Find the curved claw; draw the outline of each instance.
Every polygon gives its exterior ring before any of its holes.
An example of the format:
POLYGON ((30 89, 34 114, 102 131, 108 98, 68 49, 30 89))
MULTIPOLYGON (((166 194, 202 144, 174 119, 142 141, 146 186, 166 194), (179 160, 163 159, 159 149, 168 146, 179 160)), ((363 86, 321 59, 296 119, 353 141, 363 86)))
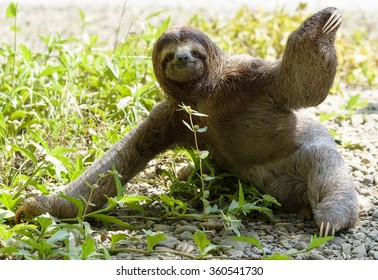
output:
POLYGON ((324 222, 321 222, 320 228, 319 237, 332 236, 334 236, 335 232, 335 229, 333 225, 331 225, 328 221, 326 225, 324 225, 324 222))
POLYGON ((335 10, 331 15, 330 17, 325 24, 322 29, 322 32, 328 34, 333 31, 333 30, 339 26, 342 21, 342 19, 341 15, 338 10, 335 10))

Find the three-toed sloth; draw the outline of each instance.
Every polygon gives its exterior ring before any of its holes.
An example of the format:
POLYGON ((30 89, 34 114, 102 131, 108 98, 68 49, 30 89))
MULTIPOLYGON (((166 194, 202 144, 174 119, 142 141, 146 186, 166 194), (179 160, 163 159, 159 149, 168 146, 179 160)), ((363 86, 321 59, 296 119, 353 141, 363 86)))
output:
MULTIPOLYGON (((295 211, 310 208, 322 236, 355 226, 358 218, 356 193, 346 165, 336 149, 334 140, 325 128, 302 108, 318 105, 326 98, 333 83, 337 67, 337 60, 334 46, 335 34, 342 20, 337 8, 326 8, 305 20, 301 26, 290 35, 281 61, 268 62, 245 55, 226 55, 201 31, 188 27, 177 27, 164 32, 155 44, 152 57, 155 75, 167 99, 156 105, 145 120, 116 144, 77 179, 69 184, 63 191, 66 195, 88 199, 91 192, 90 184, 98 184, 91 195, 89 212, 100 208, 107 202, 106 196, 116 196, 116 188, 113 176, 98 177, 114 167, 122 176, 123 185, 144 168, 149 161, 159 153, 175 146, 194 147, 193 134, 183 123, 189 116, 179 109, 179 105, 185 104, 209 117, 195 117, 194 122, 201 127, 207 126, 207 131, 198 135, 199 148, 208 150, 213 159, 221 168, 245 181, 252 182, 258 189, 275 197, 286 211, 295 211)), ((16 214, 17 220, 24 214, 34 216, 47 212, 61 218, 75 217, 79 211, 72 203, 56 195, 27 198, 16 214)))

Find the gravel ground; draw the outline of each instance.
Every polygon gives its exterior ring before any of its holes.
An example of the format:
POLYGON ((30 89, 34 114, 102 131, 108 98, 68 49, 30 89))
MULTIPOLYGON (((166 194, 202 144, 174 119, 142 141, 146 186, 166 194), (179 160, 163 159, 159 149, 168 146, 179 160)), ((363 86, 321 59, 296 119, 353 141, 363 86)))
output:
MULTIPOLYGON (((349 165, 360 200, 360 220, 356 228, 337 234, 333 241, 318 249, 304 254, 293 255, 297 259, 378 259, 378 167, 377 163, 378 153, 378 91, 370 89, 352 90, 346 89, 346 95, 361 93, 361 100, 366 100, 370 103, 352 116, 345 119, 335 118, 324 123, 328 128, 338 132, 344 142, 349 141, 352 145, 348 148, 340 147, 340 151, 349 165)), ((182 23, 186 15, 193 14, 196 7, 200 7, 206 1, 193 1, 189 6, 182 1, 160 1, 153 4, 145 1, 128 1, 126 11, 121 19, 123 1, 83 1, 79 3, 72 1, 28 1, 20 0, 20 9, 19 24, 21 31, 17 41, 37 50, 43 47, 37 35, 45 36, 57 32, 67 35, 84 36, 95 33, 100 35, 100 39, 107 42, 109 48, 124 37, 132 22, 132 28, 138 28, 137 21, 157 10, 167 9, 166 16, 171 15, 174 23, 182 23), (83 23, 80 19, 79 9, 86 11, 86 27, 83 33, 83 23), (119 25, 121 31, 118 35, 116 30, 119 25)), ((258 238, 263 246, 266 254, 294 252, 305 248, 312 235, 318 233, 314 222, 306 222, 297 219, 295 214, 277 213, 273 222, 263 218, 246 220, 240 234, 258 238)), ((223 256, 240 259, 261 259, 262 252, 255 247, 242 243, 229 240, 227 232, 223 232, 221 221, 212 220, 208 225, 198 222, 177 221, 161 224, 138 221, 138 228, 149 228, 154 231, 163 231, 169 235, 169 241, 159 243, 158 249, 175 250, 191 254, 199 254, 192 240, 192 234, 195 230, 206 228, 214 243, 233 246, 233 248, 222 252, 223 256)), ((313 110, 316 114, 334 112, 347 101, 347 97, 329 96, 325 102, 313 110)), ((121 259, 181 259, 179 255, 168 253, 153 254, 147 257, 137 253, 120 253, 114 258, 121 259)), ((378 2, 374 1, 355 7, 356 3, 348 0, 341 3, 347 12, 364 9, 363 14, 376 11, 378 2)), ((218 4, 217 11, 212 10, 212 16, 218 12, 217 17, 230 15, 229 11, 236 10, 242 1, 226 1, 229 8, 218 4)), ((10 19, 0 18, 1 41, 11 42, 13 36, 9 31, 10 19)), ((334 5, 336 1, 311 1, 310 8, 316 10, 330 3, 334 5)), ((146 245, 141 241, 125 242, 124 246, 130 249, 140 248, 146 245)), ((259 1, 272 8, 275 1, 259 1)), ((7 1, 0 0, 1 8, 0 12, 5 9, 7 1)), ((142 235, 142 231, 137 231, 135 236, 142 235)), ((355 25, 360 21, 353 21, 355 25)), ((345 115, 344 111, 338 112, 345 115)))

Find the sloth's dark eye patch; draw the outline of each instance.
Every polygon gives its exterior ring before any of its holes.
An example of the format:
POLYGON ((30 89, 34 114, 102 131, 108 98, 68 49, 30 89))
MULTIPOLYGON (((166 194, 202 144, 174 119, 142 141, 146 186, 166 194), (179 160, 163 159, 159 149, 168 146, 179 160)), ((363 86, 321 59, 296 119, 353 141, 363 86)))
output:
POLYGON ((165 62, 168 62, 173 60, 174 56, 174 54, 172 53, 168 53, 170 54, 167 54, 165 58, 165 62))
POLYGON ((192 56, 196 58, 198 58, 202 55, 201 54, 198 50, 195 50, 191 51, 192 56))

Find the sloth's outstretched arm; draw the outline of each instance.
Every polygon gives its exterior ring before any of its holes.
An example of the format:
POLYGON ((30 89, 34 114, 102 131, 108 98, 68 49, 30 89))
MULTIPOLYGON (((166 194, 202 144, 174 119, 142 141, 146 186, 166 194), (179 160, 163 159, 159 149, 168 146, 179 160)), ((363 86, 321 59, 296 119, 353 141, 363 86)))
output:
MULTIPOLYGON (((154 107, 144 122, 143 122, 112 147, 102 158, 97 161, 90 167, 78 178, 67 186, 62 192, 66 195, 78 198, 83 198, 88 201, 93 205, 88 208, 88 212, 101 208, 107 201, 106 196, 116 196, 116 191, 114 176, 109 175, 99 178, 99 174, 105 174, 114 168, 121 174, 121 182, 124 184, 145 167, 146 164, 157 154, 163 151, 175 143, 180 135, 175 128, 177 113, 173 110, 174 106, 170 106, 166 100, 154 107), (91 188, 87 185, 93 185, 98 184, 91 195, 91 188)), ((56 195, 29 197, 18 210, 15 219, 17 223, 23 215, 32 216, 36 216, 46 212, 60 218, 68 218, 75 217, 78 212, 76 207, 68 201, 56 195)))
POLYGON ((292 33, 288 39, 287 45, 283 55, 282 61, 275 70, 277 75, 273 85, 275 98, 288 109, 296 109, 318 105, 326 98, 333 83, 337 67, 337 60, 334 45, 335 36, 342 20, 340 13, 336 8, 327 8, 322 10, 305 20, 299 28, 292 33))

